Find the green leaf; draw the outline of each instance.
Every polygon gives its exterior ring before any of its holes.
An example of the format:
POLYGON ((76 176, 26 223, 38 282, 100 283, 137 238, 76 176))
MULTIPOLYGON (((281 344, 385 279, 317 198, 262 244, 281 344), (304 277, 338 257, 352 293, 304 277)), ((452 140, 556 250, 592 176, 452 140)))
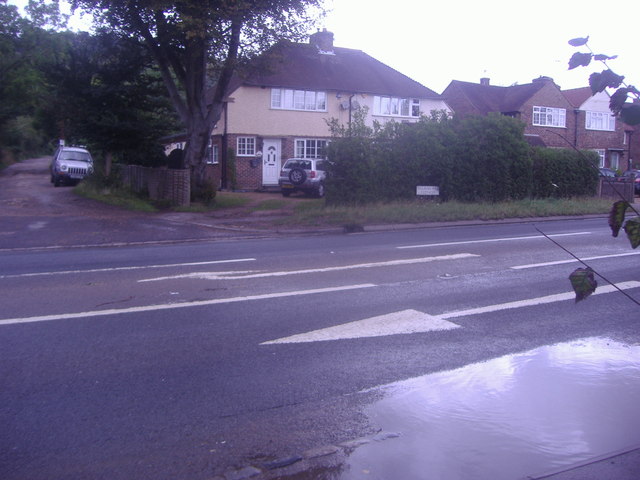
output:
POLYGON ((623 108, 626 102, 628 97, 629 89, 625 88, 619 88, 611 95, 610 102, 610 108, 615 115, 619 114, 623 108))
POLYGON ((640 217, 634 217, 627 221, 624 227, 625 231, 633 249, 637 248, 640 244, 640 217))
POLYGON ((569 70, 573 69, 580 66, 588 66, 591 61, 592 55, 589 53, 575 52, 572 56, 569 61, 569 70))
POLYGON ((612 231, 613 237, 617 237, 622 226, 625 218, 625 214, 626 210, 629 206, 628 202, 620 200, 614 203, 610 212, 609 217, 609 225, 612 231))
POLYGON ((611 56, 609 56, 601 54, 595 54, 593 58, 597 61, 601 61, 612 60, 617 58, 617 55, 611 56))
POLYGON ((572 39, 568 42, 571 46, 578 47, 587 44, 588 40, 589 40, 589 36, 582 38, 576 38, 572 39))
POLYGON ((640 123, 640 104, 627 104, 629 103, 623 105, 620 111, 620 116, 625 124, 632 126, 639 125, 640 123))
POLYGON ((589 79, 589 83, 593 94, 598 93, 603 91, 607 88, 618 88, 622 83, 625 77, 616 74, 610 70, 605 70, 600 73, 592 73, 589 79))
POLYGON ((578 268, 569 276, 572 287, 576 295, 575 301, 576 303, 587 298, 590 295, 595 292, 597 286, 597 282, 594 277, 594 271, 590 267, 585 268, 578 268))

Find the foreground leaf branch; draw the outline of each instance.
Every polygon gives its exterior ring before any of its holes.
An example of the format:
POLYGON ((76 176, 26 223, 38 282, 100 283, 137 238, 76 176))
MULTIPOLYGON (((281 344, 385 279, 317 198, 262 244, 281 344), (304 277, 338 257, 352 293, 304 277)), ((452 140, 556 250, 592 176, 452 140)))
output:
MULTIPOLYGON (((603 64, 605 68, 602 72, 595 72, 590 75, 589 84, 593 95, 609 89, 616 89, 610 97, 609 107, 613 114, 617 116, 625 123, 632 126, 639 125, 640 121, 640 91, 633 86, 625 83, 624 76, 616 74, 606 62, 610 60, 614 60, 618 57, 595 53, 588 44, 589 36, 568 40, 570 45, 578 48, 582 47, 587 48, 587 52, 579 51, 574 53, 569 61, 569 70, 579 67, 587 67, 594 60, 603 64)), ((614 186, 614 190, 622 198, 612 205, 608 220, 614 239, 619 233, 623 227, 633 249, 640 247, 640 214, 622 195, 614 186), (628 210, 633 211, 636 216, 626 220, 626 214, 628 210)), ((595 276, 596 272, 570 252, 561 247, 584 265, 587 268, 578 268, 570 276, 570 281, 576 295, 576 302, 585 299, 594 292, 597 287, 595 276)), ((618 288, 611 281, 606 281, 612 285, 637 304, 640 303, 618 288)), ((613 183, 607 177, 606 182, 613 183)))

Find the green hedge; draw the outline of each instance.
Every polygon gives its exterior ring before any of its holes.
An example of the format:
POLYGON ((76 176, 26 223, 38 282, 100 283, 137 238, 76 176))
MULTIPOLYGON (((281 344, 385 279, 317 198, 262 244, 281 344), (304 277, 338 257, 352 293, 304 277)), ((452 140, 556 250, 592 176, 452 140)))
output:
POLYGON ((464 119, 452 119, 442 116, 424 118, 413 124, 388 123, 383 127, 377 126, 369 135, 334 138, 327 149, 330 163, 327 184, 327 202, 332 203, 365 203, 415 198, 417 185, 439 185, 441 200, 480 201, 498 201, 527 198, 565 197, 594 194, 597 183, 597 155, 592 152, 586 155, 567 149, 532 149, 524 139, 524 123, 513 118, 496 114, 483 117, 468 117, 464 119))

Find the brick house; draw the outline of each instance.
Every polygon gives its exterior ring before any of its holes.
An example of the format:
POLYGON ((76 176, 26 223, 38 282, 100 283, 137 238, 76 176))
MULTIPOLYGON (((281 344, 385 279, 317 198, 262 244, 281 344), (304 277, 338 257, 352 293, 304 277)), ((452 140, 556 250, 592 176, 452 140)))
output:
POLYGON ((575 148, 594 150, 600 155, 600 165, 625 170, 628 166, 630 129, 614 117, 608 107, 609 99, 607 94, 603 93, 592 96, 589 87, 562 91, 549 77, 540 77, 527 84, 504 87, 491 85, 489 79, 481 79, 479 84, 457 81, 452 81, 442 94, 445 100, 458 115, 484 115, 495 112, 521 119, 525 124, 525 136, 531 145, 555 148, 575 148))
MULTIPOLYGON (((323 157, 330 138, 329 119, 336 119, 343 125, 349 125, 356 110, 365 107, 367 112, 365 123, 371 126, 376 121, 416 122, 421 115, 436 110, 452 112, 441 96, 435 92, 359 50, 333 47, 333 33, 324 30, 311 35, 308 43, 281 42, 251 63, 251 70, 242 77, 238 73, 232 81, 222 117, 213 128, 209 161, 212 165, 211 169, 222 188, 257 189, 276 187, 282 163, 288 158, 323 157), (228 154, 230 148, 235 152, 234 186, 227 176, 231 164, 228 154)), ((181 138, 166 140, 166 153, 180 144, 181 138)))

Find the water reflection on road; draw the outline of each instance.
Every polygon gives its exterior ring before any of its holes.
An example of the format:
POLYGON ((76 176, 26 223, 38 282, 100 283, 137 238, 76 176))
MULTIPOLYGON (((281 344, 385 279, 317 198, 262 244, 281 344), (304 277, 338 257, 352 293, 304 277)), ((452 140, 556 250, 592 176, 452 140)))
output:
POLYGON ((433 374, 385 387, 385 397, 366 411, 372 423, 387 432, 398 432, 400 437, 361 446, 353 451, 340 470, 328 477, 344 480, 357 479, 430 479, 465 480, 474 478, 517 479, 553 470, 640 443, 640 346, 629 346, 611 340, 590 339, 550 346, 465 367, 457 370, 433 374))

